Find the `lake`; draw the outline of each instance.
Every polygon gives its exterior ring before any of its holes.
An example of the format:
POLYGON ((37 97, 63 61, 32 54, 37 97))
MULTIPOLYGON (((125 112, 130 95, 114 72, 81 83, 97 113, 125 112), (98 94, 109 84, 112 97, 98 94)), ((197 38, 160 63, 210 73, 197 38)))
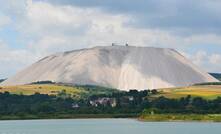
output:
POLYGON ((141 122, 134 119, 61 119, 59 120, 29 120, 7 121, 0 121, 0 134, 221 134, 221 123, 209 123, 187 122, 141 122))

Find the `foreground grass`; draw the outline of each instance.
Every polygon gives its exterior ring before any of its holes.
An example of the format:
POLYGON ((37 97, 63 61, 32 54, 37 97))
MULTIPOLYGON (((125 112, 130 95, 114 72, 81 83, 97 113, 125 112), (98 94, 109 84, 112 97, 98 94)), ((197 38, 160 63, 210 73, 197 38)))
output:
POLYGON ((150 114, 142 114, 139 118, 139 120, 144 121, 192 121, 209 122, 221 122, 221 114, 152 114, 154 115, 150 114))
POLYGON ((155 97, 163 96, 167 98, 177 98, 184 97, 188 95, 190 95, 194 97, 201 97, 205 99, 214 99, 220 96, 221 96, 221 85, 201 85, 197 86, 193 86, 177 88, 160 89, 160 94, 156 95, 155 97))

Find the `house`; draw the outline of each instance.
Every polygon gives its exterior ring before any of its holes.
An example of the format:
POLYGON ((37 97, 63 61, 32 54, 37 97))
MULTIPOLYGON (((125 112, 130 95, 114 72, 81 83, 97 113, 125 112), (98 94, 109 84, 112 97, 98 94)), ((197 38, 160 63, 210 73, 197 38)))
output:
POLYGON ((128 101, 133 101, 134 99, 134 97, 132 96, 128 96, 126 97, 130 100, 128 101))
POLYGON ((116 99, 115 98, 101 97, 103 98, 99 98, 95 100, 91 100, 89 101, 90 105, 94 106, 95 107, 100 106, 98 105, 107 106, 116 107, 117 103, 116 104, 116 99))
POLYGON ((95 101, 90 100, 89 102, 91 106, 96 107, 98 106, 97 102, 95 101))
POLYGON ((72 108, 76 109, 80 107, 78 104, 74 103, 72 103, 72 108))

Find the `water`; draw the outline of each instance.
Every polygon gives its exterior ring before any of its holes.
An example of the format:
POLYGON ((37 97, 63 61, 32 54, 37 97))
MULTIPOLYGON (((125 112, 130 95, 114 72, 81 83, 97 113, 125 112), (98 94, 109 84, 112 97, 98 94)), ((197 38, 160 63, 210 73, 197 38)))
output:
POLYGON ((130 119, 72 119, 68 120, 36 120, 14 121, 0 121, 0 134, 221 134, 221 123, 206 123, 174 122, 140 122, 136 120, 130 119))

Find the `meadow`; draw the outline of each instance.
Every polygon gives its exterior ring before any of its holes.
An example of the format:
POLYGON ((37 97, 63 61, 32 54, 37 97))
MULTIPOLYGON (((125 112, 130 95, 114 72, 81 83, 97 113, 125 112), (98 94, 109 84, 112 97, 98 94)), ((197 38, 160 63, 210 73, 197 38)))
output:
POLYGON ((30 85, 10 86, 0 87, 0 93, 8 92, 10 93, 1 94, 0 108, 4 106, 4 111, 1 111, 0 120, 5 119, 20 119, 55 118, 90 118, 97 117, 95 118, 106 117, 112 118, 119 117, 138 117, 140 114, 140 120, 149 121, 212 121, 221 122, 220 106, 221 99, 216 97, 221 97, 221 85, 198 85, 186 87, 176 88, 159 89, 157 92, 142 91, 138 92, 134 90, 127 92, 120 92, 119 90, 95 86, 74 86, 58 84, 32 84, 30 85), (116 107, 106 106, 102 105, 98 107, 88 106, 90 99, 98 97, 105 97, 108 93, 111 97, 115 97, 117 101, 116 107), (73 103, 78 103, 81 107, 77 109, 71 108, 73 103), (125 100, 129 95, 133 96, 134 100, 132 102, 125 100), (154 115, 152 113, 153 109, 155 109, 154 115), (189 95, 193 96, 191 98, 187 97, 189 95), (60 99, 61 96, 65 99, 60 99), (37 93, 42 94, 42 95, 35 94, 37 93))
POLYGON ((7 92, 5 91, 12 93, 12 94, 16 94, 31 95, 36 93, 52 95, 56 95, 57 94, 63 90, 67 91, 66 92, 66 93, 74 95, 78 95, 82 93, 83 91, 78 88, 67 86, 58 85, 50 84, 35 84, 31 85, 27 85, 13 86, 6 86, 1 88, 0 92, 7 92))
POLYGON ((221 95, 221 85, 195 85, 197 86, 192 86, 176 88, 173 88, 159 89, 159 95, 158 93, 155 97, 163 96, 167 98, 179 98, 184 97, 188 95, 191 95, 193 97, 201 97, 205 99, 214 99, 221 95))
MULTIPOLYGON (((29 85, 11 86, 0 87, 0 92, 9 92, 12 94, 32 95, 36 93, 52 95, 56 95, 60 94, 64 92, 74 98, 79 98, 84 97, 88 95, 105 94, 110 94, 114 92, 119 92, 115 89, 107 88, 103 87, 91 86, 73 86, 54 84, 33 84, 29 85)), ((178 99, 182 97, 187 97, 185 96, 190 95, 193 97, 201 97, 205 99, 214 99, 220 96, 221 96, 221 85, 197 85, 193 86, 175 88, 172 88, 158 89, 158 93, 155 95, 151 95, 151 97, 156 98, 162 96, 166 97, 167 98, 173 98, 178 99)))
POLYGON ((36 93, 42 94, 55 95, 60 95, 65 94, 72 98, 79 99, 83 98, 96 94, 109 94, 115 92, 117 92, 117 90, 109 88, 102 87, 96 86, 88 86, 90 85, 82 86, 73 86, 58 84, 31 84, 29 85, 10 86, 8 86, 0 87, 0 91, 1 93, 8 92, 11 94, 24 95, 32 95, 36 93))
POLYGON ((188 121, 186 122, 190 121, 194 121, 211 122, 221 122, 221 114, 151 114, 153 115, 149 114, 142 114, 139 118, 139 120, 144 121, 188 121))

